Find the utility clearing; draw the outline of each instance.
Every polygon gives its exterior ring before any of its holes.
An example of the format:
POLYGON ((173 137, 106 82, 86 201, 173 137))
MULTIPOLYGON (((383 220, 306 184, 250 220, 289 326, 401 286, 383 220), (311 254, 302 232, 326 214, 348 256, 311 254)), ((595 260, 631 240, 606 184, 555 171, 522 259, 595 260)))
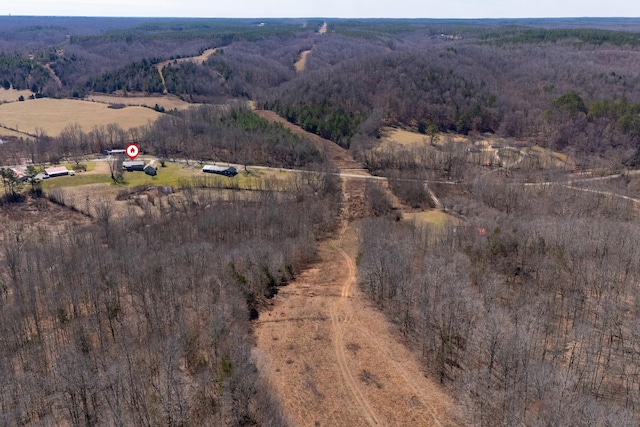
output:
POLYGON ((163 68, 167 66, 172 64, 176 64, 188 62, 192 62, 198 64, 204 64, 208 58, 216 52, 216 48, 206 49, 201 55, 191 57, 179 58, 171 60, 164 61, 157 64, 156 63, 156 67, 160 76, 164 90, 163 89, 164 94, 167 94, 167 90, 165 80, 162 72, 163 68))
POLYGON ((381 312, 374 307, 356 285, 356 259, 358 251, 358 218, 363 217, 364 193, 364 180, 357 178, 343 179, 343 195, 342 224, 337 236, 320 243, 318 261, 278 293, 271 311, 263 312, 255 323, 256 345, 254 359, 261 373, 276 391, 286 413, 293 425, 308 426, 318 425, 379 426, 390 425, 455 426, 452 400, 435 382, 427 378, 416 357, 397 338, 392 326, 381 312))
POLYGON ((311 50, 306 50, 301 52, 298 60, 294 65, 296 72, 300 73, 304 71, 306 66, 307 57, 311 52, 311 50))

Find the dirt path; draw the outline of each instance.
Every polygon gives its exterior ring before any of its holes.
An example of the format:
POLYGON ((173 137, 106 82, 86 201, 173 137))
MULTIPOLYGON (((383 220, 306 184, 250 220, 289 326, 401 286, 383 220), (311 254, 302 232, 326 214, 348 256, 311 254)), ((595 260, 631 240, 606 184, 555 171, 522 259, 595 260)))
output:
POLYGON ((305 70, 307 57, 311 52, 311 50, 306 50, 301 52, 298 60, 294 65, 296 72, 300 73, 304 71, 305 70))
POLYGON ((451 405, 449 397, 424 375, 415 357, 395 337, 385 317, 369 303, 356 287, 357 224, 346 222, 338 238, 321 242, 319 262, 301 275, 294 283, 282 289, 276 299, 273 310, 262 314, 255 324, 256 345, 255 358, 260 370, 274 387, 283 403, 284 408, 294 425, 366 426, 397 425, 444 426, 453 425, 448 415, 451 405))
POLYGON ((44 68, 48 70, 49 73, 52 78, 56 83, 58 87, 62 87, 62 83, 60 79, 56 74, 54 70, 51 68, 50 64, 46 64, 45 63, 44 68))
POLYGON ((217 48, 212 48, 204 51, 201 55, 197 56, 183 58, 179 58, 174 60, 169 60, 156 64, 156 69, 157 69, 161 79, 163 88, 163 93, 167 95, 166 83, 162 71, 164 67, 174 63, 175 62, 177 63, 192 62, 200 64, 204 64, 209 57, 216 52, 217 48))
POLYGON ((448 395, 424 374, 416 357, 396 338, 397 334, 381 312, 375 308, 359 290, 356 284, 358 241, 358 220, 364 213, 364 180, 356 178, 343 178, 344 204, 342 213, 343 224, 336 237, 319 243, 319 261, 304 272, 290 285, 281 289, 275 298, 272 310, 262 313, 255 323, 256 348, 253 356, 261 373, 272 385, 293 425, 308 426, 452 426, 452 402, 448 395))

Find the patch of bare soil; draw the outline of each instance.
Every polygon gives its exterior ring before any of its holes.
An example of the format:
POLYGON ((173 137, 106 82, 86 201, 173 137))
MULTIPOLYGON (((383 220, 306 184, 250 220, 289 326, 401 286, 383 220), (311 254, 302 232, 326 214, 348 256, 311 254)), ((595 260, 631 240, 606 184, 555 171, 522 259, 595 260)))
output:
POLYGON ((362 165, 354 161, 350 156, 347 150, 343 148, 331 141, 324 139, 319 136, 306 131, 295 125, 290 123, 273 111, 265 110, 255 110, 254 112, 265 119, 274 122, 282 123, 284 127, 288 129, 293 133, 308 139, 313 142, 320 151, 326 153, 327 157, 340 169, 361 169, 362 165))
POLYGON ((298 60, 294 65, 296 72, 301 72, 305 70, 306 65, 307 57, 311 52, 311 50, 307 50, 302 52, 301 52, 298 60))
POLYGON ((345 205, 343 210, 344 224, 336 238, 320 242, 319 261, 278 294, 270 311, 262 313, 255 323, 256 347, 254 357, 261 374, 273 385, 292 424, 304 426, 362 426, 366 425, 415 426, 454 426, 451 400, 435 382, 426 377, 416 357, 397 339, 392 327, 381 312, 375 308, 356 286, 356 257, 358 249, 358 222, 348 221, 362 216, 362 185, 347 180, 343 186, 345 205))

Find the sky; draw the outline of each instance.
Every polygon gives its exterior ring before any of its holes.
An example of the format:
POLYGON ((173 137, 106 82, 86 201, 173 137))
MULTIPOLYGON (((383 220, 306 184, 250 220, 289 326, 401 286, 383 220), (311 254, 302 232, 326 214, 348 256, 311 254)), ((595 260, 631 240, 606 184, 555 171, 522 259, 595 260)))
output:
POLYGON ((640 0, 367 0, 141 0, 0 0, 0 15, 75 16, 169 17, 240 18, 306 17, 349 18, 528 18, 551 17, 640 17, 640 0))

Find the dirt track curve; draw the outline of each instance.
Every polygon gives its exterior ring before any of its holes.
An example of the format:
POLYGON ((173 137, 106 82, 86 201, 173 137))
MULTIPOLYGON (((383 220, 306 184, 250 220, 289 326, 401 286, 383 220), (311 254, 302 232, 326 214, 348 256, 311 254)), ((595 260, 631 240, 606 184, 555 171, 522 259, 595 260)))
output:
POLYGON ((336 237, 320 242, 319 260, 276 296, 272 310, 262 313, 255 323, 256 348, 254 358, 261 373, 274 387, 292 424, 307 426, 451 426, 452 401, 437 384, 426 377, 415 356, 394 335, 393 328, 382 314, 361 293, 356 284, 356 259, 358 248, 358 214, 364 201, 362 180, 346 179, 343 183, 344 200, 342 226, 336 237))

